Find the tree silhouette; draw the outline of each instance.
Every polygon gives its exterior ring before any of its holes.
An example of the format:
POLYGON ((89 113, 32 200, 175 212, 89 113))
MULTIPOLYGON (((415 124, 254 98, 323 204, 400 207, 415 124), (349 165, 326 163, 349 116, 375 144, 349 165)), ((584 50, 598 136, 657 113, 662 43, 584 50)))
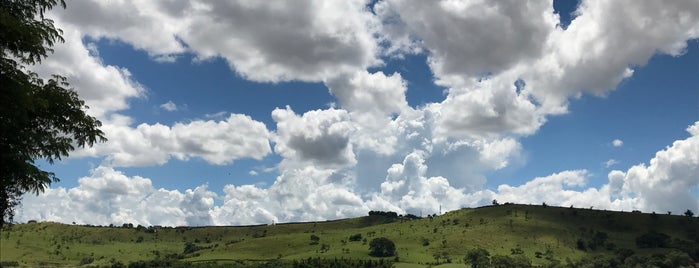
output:
POLYGON ((688 209, 687 210, 684 214, 685 216, 692 217, 694 216, 694 212, 692 210, 688 209))
POLYGON ((76 145, 80 147, 91 146, 95 143, 106 141, 103 131, 98 130, 102 123, 84 112, 87 107, 74 90, 70 89, 66 78, 56 75, 44 82, 36 73, 26 70, 24 66, 37 64, 50 53, 54 44, 63 41, 61 30, 55 27, 52 21, 43 15, 57 5, 66 7, 64 0, 33 0, 31 1, 2 1, 0 7, 0 164, 0 226, 13 220, 14 208, 20 203, 22 195, 27 192, 41 193, 50 183, 60 181, 54 173, 45 171, 36 166, 34 160, 43 159, 50 163, 69 155, 76 145))

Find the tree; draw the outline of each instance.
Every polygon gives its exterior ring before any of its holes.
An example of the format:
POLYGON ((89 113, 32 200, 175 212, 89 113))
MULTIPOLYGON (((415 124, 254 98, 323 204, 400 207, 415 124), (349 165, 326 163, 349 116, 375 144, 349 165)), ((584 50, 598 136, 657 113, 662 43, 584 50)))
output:
POLYGON ((310 241, 311 239, 310 245, 317 245, 319 243, 320 237, 316 236, 318 235, 312 234, 310 237, 310 241))
POLYGON ((476 268, 489 267, 490 265, 490 253, 485 249, 479 248, 475 248, 477 249, 472 249, 468 250, 464 259, 464 262, 471 265, 472 268, 476 268))
POLYGON ((349 236, 349 241, 352 242, 361 241, 362 239, 362 235, 359 233, 349 236))
POLYGON ((15 208, 20 202, 23 194, 29 192, 37 194, 44 191, 48 185, 59 180, 54 173, 39 169, 34 161, 42 159, 51 164, 55 161, 67 156, 76 146, 83 147, 106 141, 103 131, 99 130, 101 122, 95 118, 86 114, 84 110, 88 108, 75 91, 71 89, 65 77, 54 75, 46 82, 33 72, 26 70, 26 66, 38 63, 50 53, 54 44, 63 41, 61 30, 55 27, 52 20, 45 17, 45 13, 58 4, 65 9, 65 2, 61 0, 4 0, 0 5, 0 106, 0 183, 0 229, 4 223, 12 222, 15 208))
POLYGON ((647 248, 666 247, 670 241, 670 236, 666 234, 653 231, 644 234, 636 238, 636 244, 641 248, 647 248))
POLYGON ((373 239, 370 243, 370 255, 376 257, 387 257, 395 255, 395 246, 394 242, 387 238, 383 237, 373 239))
POLYGON ((694 212, 692 210, 688 209, 687 210, 684 214, 684 215, 688 217, 692 217, 694 216, 694 212))

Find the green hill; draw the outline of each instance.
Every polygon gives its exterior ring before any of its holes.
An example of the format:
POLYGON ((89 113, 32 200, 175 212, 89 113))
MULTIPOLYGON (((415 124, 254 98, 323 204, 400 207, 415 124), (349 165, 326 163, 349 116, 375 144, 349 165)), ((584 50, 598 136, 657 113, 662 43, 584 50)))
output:
POLYGON ((397 257, 386 257, 385 262, 394 261, 396 267, 424 267, 438 264, 442 267, 467 267, 463 260, 468 250, 479 248, 487 250, 491 256, 500 255, 512 259, 526 260, 537 266, 570 266, 576 263, 598 263, 665 262, 672 267, 699 261, 699 218, 683 216, 606 211, 600 210, 509 204, 453 211, 440 216, 415 219, 377 215, 335 221, 235 227, 181 227, 177 228, 143 227, 132 228, 79 226, 46 222, 17 224, 1 231, 0 260, 4 266, 84 266, 118 267, 131 264, 136 267, 137 261, 164 260, 176 263, 197 264, 204 266, 219 264, 237 267, 261 265, 266 263, 271 266, 292 265, 294 260, 298 261, 316 258, 323 260, 349 259, 356 260, 379 260, 369 255, 369 243, 374 238, 385 237, 395 242, 397 257))

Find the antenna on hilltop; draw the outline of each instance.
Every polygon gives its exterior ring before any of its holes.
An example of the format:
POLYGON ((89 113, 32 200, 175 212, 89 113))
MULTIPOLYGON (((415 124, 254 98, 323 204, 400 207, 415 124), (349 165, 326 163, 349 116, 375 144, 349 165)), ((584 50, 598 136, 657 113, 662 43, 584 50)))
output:
POLYGON ((440 203, 439 210, 439 215, 442 215, 442 207, 440 203))

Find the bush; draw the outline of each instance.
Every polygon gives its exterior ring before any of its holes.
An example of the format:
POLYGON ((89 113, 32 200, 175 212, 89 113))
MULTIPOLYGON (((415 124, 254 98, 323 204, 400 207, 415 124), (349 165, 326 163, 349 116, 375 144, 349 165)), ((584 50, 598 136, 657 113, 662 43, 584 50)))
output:
POLYGON ((352 235, 349 237, 349 241, 352 242, 361 241, 362 239, 362 235, 359 233, 352 235))
POLYGON ((316 245, 318 244, 320 239, 317 235, 313 234, 310 237, 311 243, 310 241, 310 245, 316 245))
POLYGON ((586 249, 586 248, 584 240, 580 239, 578 239, 576 243, 576 245, 577 249, 585 251, 586 249))
POLYGON ((198 250, 199 248, 194 243, 190 242, 186 242, 185 245, 183 252, 185 254, 189 254, 194 252, 198 250))
POLYGON ((90 256, 86 257, 85 257, 80 261, 79 265, 83 265, 92 264, 90 263, 94 262, 94 257, 90 256))
POLYGON ((395 246, 394 242, 387 238, 383 237, 373 239, 370 243, 370 255, 376 257, 387 257, 395 255, 395 246))
POLYGON ((466 264, 470 264, 472 268, 490 267, 491 262, 490 259, 490 253, 485 249, 479 248, 471 249, 467 251, 464 261, 466 264))
POLYGON ((643 248, 647 248, 666 247, 670 238, 669 236, 663 233, 659 233, 654 231, 651 231, 636 238, 636 243, 639 247, 643 248))
POLYGON ((4 261, 0 262, 0 267, 20 267, 19 262, 15 261, 4 261))

